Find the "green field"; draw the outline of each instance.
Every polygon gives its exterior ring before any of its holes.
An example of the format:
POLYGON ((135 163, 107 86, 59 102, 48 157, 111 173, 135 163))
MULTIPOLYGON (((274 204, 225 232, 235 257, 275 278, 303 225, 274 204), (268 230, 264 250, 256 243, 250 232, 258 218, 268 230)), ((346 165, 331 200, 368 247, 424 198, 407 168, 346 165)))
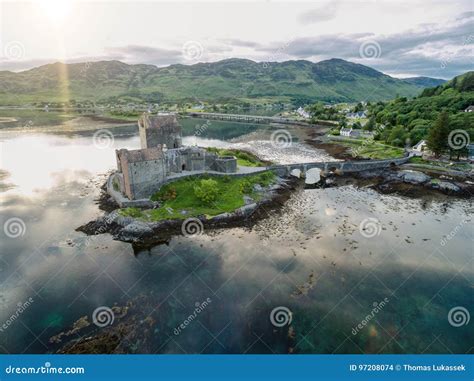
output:
POLYGON ((227 149, 222 149, 210 147, 205 149, 209 150, 208 151, 216 153, 220 156, 235 156, 237 159, 237 164, 241 166, 254 167, 262 167, 267 165, 266 163, 258 159, 258 157, 248 152, 243 151, 239 150, 227 149))
POLYGON ((423 168, 432 167, 436 167, 437 169, 441 169, 461 171, 472 171, 472 165, 468 163, 443 162, 442 161, 426 160, 420 157, 413 157, 409 159, 409 163, 418 165, 423 168))
POLYGON ((330 143, 344 146, 350 148, 351 152, 354 156, 358 158, 377 159, 384 159, 399 158, 404 156, 404 150, 401 148, 383 144, 369 139, 347 139, 349 140, 337 141, 333 141, 330 143))
POLYGON ((243 206, 244 202, 243 195, 251 196, 256 202, 262 195, 252 189, 255 184, 260 184, 263 188, 274 183, 276 178, 273 172, 266 171, 258 174, 242 177, 223 176, 209 177, 204 176, 184 178, 165 185, 155 194, 150 199, 161 202, 162 206, 158 209, 142 210, 135 208, 126 208, 119 210, 122 215, 136 218, 147 221, 157 221, 169 219, 184 219, 203 215, 208 216, 213 216, 227 212, 231 212, 243 206), (204 203, 196 196, 195 187, 200 185, 202 179, 214 179, 217 183, 218 193, 216 199, 209 203, 204 203))

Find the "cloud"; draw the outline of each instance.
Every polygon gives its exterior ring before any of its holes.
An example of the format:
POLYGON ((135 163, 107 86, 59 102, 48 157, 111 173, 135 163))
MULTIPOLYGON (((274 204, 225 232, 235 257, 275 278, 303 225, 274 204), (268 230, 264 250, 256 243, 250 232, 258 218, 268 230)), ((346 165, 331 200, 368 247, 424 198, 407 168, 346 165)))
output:
POLYGON ((339 5, 339 1, 334 1, 326 4, 315 9, 306 12, 299 15, 298 20, 303 24, 314 24, 314 23, 327 21, 336 17, 336 15, 339 5))
POLYGON ((449 78, 472 69, 472 52, 470 48, 474 42, 474 33, 472 29, 473 12, 465 12, 453 21, 443 25, 431 24, 420 25, 417 29, 390 35, 377 35, 369 33, 349 34, 335 34, 296 38, 289 42, 279 42, 255 48, 265 56, 274 57, 278 60, 287 59, 306 59, 314 61, 336 57, 364 64, 385 72, 396 73, 410 73, 414 75, 436 75, 445 78, 449 78), (367 58, 360 54, 360 47, 368 43, 373 43, 381 47, 377 58, 367 58), (274 56, 275 51, 279 51, 279 57, 274 56))
POLYGON ((229 45, 233 47, 255 48, 260 47, 260 44, 256 42, 245 40, 229 38, 230 39, 223 39, 217 40, 227 45, 229 45))
POLYGON ((105 49, 104 59, 117 60, 132 64, 136 64, 140 63, 145 64, 152 64, 158 66, 163 66, 172 64, 183 61, 183 54, 182 50, 168 49, 137 45, 127 45, 129 46, 117 47, 109 47, 105 49))
MULTIPOLYGON (((211 62, 227 58, 246 58, 262 62, 296 59, 305 59, 315 62, 331 58, 340 58, 366 65, 390 74, 419 75, 449 78, 473 69, 472 48, 474 41, 474 32, 471 27, 474 20, 474 12, 464 12, 443 24, 421 24, 416 28, 395 34, 381 35, 371 33, 333 34, 297 37, 286 41, 274 41, 265 44, 245 39, 231 38, 209 39, 197 42, 200 51, 197 59, 190 61, 183 52, 184 41, 177 41, 170 48, 139 45, 133 45, 106 47, 101 54, 93 57, 79 56, 66 60, 66 62, 77 62, 107 60, 117 60, 132 64, 150 64, 158 66, 165 66, 178 63, 190 64, 198 62, 211 62), (367 58, 360 54, 361 46, 374 41, 380 48, 377 58, 367 58)), ((5 70, 22 70, 43 64, 57 61, 57 59, 37 59, 33 61, 11 60, 0 59, 0 67, 5 70)), ((337 4, 328 4, 325 9, 319 8, 298 16, 302 23, 317 22, 318 18, 331 17, 337 10, 337 4)))

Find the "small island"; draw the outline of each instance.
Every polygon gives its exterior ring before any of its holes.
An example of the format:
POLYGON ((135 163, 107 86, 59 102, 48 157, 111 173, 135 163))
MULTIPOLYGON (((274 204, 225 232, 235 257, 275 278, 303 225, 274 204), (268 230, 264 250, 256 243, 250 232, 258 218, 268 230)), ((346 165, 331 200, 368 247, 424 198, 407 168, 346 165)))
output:
POLYGON ((141 148, 136 150, 121 149, 116 150, 117 170, 110 174, 105 187, 107 197, 115 207, 113 211, 104 217, 83 226, 78 229, 89 234, 96 234, 110 231, 119 240, 136 243, 177 230, 185 231, 192 229, 202 231, 204 223, 215 225, 227 224, 248 218, 261 206, 265 204, 269 205, 281 197, 283 192, 291 187, 292 180, 280 176, 264 162, 251 153, 233 149, 207 148, 182 145, 182 136, 181 129, 175 114, 165 113, 151 115, 144 113, 138 121, 141 148))

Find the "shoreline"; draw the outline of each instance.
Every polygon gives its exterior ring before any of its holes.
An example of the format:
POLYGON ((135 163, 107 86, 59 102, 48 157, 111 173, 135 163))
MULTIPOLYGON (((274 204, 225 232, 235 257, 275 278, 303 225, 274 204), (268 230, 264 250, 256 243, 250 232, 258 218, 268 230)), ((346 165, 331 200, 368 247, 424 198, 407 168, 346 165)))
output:
POLYGON ((119 214, 120 208, 107 192, 104 183, 99 201, 99 208, 107 213, 102 216, 75 229, 89 235, 94 235, 108 233, 112 235, 114 240, 131 243, 135 250, 146 249, 161 243, 167 243, 174 235, 183 235, 187 236, 200 235, 203 231, 237 227, 251 227, 258 221, 268 216, 269 211, 277 211, 281 209, 289 198, 299 190, 319 188, 323 189, 351 185, 362 188, 368 187, 382 194, 394 194, 411 198, 417 198, 440 195, 457 198, 471 198, 474 191, 474 182, 459 181, 458 179, 433 178, 421 172, 398 167, 342 174, 328 173, 322 176, 319 183, 311 185, 305 184, 303 179, 295 177, 280 178, 276 184, 266 191, 265 197, 260 201, 238 208, 232 212, 224 213, 211 217, 201 216, 185 219, 169 219, 153 222, 119 214))
POLYGON ((106 185, 101 188, 101 195, 99 199, 99 209, 106 211, 104 215, 78 227, 76 231, 91 235, 110 233, 115 240, 131 243, 136 248, 152 247, 157 244, 166 242, 175 235, 180 234, 190 236, 202 234, 203 230, 236 227, 251 226, 257 221, 267 216, 270 211, 279 210, 297 189, 302 188, 301 179, 295 178, 280 179, 266 191, 264 196, 260 201, 245 205, 231 212, 222 213, 213 217, 200 216, 183 219, 170 219, 153 222, 121 215, 118 206, 105 189, 106 185))

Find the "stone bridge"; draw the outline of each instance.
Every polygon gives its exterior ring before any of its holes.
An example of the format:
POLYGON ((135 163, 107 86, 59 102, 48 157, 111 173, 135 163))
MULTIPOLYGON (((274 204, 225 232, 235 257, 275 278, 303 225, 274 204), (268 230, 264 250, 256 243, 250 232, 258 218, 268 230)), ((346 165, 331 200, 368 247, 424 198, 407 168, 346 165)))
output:
POLYGON ((409 156, 405 157, 392 159, 380 160, 350 161, 315 162, 307 163, 301 163, 282 165, 272 165, 265 168, 268 170, 272 170, 280 176, 287 176, 295 169, 299 169, 304 175, 309 169, 318 168, 325 171, 333 171, 337 170, 345 173, 352 172, 357 172, 374 169, 380 169, 387 168, 405 163, 409 160, 409 156))
MULTIPOLYGON (((237 122, 250 123, 263 123, 267 124, 272 123, 285 124, 305 126, 313 126, 311 123, 303 121, 299 121, 289 118, 280 117, 264 116, 251 115, 233 114, 218 113, 196 112, 188 112, 187 115, 193 118, 201 118, 211 120, 233 121, 237 122)), ((317 121, 317 124, 333 126, 337 125, 337 122, 325 121, 317 121)))

